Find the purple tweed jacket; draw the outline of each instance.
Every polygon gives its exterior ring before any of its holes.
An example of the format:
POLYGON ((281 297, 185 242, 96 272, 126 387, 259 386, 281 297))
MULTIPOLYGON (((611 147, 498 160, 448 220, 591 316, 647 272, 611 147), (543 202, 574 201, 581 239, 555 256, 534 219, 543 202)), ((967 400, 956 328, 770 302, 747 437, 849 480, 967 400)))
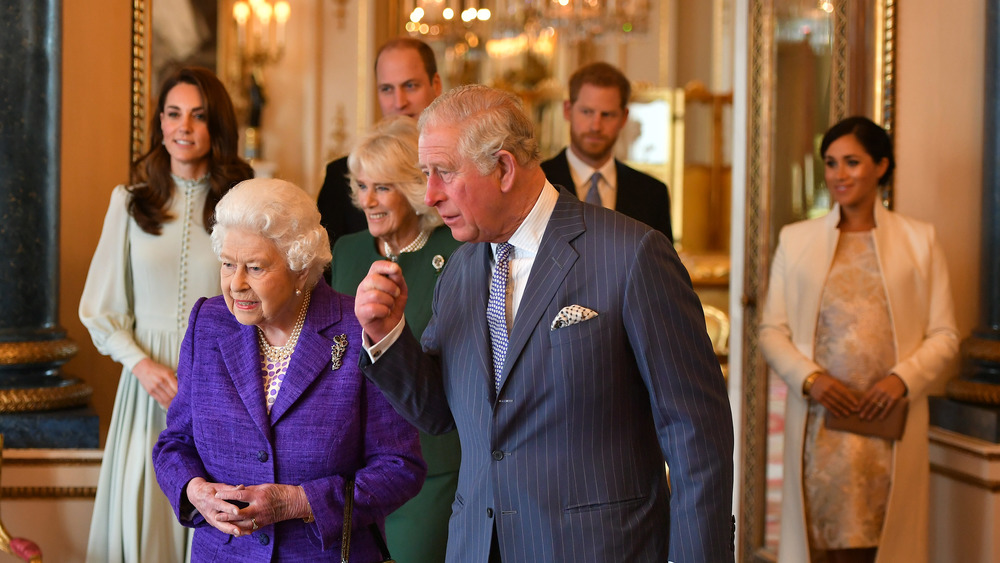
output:
POLYGON ((344 482, 352 476, 356 481, 351 560, 375 561, 380 557, 368 527, 373 522, 383 528, 385 516, 418 493, 426 473, 416 430, 397 414, 374 385, 366 381, 357 367, 361 343, 361 328, 353 313, 353 298, 335 292, 321 280, 313 291, 310 307, 286 376, 271 412, 267 414, 255 327, 238 324, 221 296, 196 302, 181 349, 178 371, 179 390, 167 414, 167 425, 151 453, 158 480, 182 524, 195 528, 192 561, 339 561, 344 505, 344 482), (315 517, 315 523, 292 520, 264 526, 251 535, 234 538, 210 526, 199 513, 187 520, 191 506, 185 496, 186 483, 199 475, 209 481, 246 485, 268 483, 302 485, 315 517), (348 346, 338 369, 332 369, 331 352, 334 336, 347 335, 348 346))

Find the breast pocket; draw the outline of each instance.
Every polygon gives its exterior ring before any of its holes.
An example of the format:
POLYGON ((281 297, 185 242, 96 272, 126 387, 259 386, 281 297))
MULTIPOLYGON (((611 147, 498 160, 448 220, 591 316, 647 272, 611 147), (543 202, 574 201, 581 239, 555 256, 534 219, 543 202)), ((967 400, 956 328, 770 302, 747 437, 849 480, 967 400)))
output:
POLYGON ((597 317, 582 321, 575 324, 549 331, 549 340, 552 347, 562 346, 571 343, 599 338, 605 327, 605 317, 599 314, 597 317))

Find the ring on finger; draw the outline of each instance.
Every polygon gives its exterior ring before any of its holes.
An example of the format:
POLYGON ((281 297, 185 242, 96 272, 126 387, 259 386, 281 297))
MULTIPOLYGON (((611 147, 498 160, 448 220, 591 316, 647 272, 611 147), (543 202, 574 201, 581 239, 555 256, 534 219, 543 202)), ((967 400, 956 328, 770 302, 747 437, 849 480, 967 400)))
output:
POLYGON ((259 528, 255 520, 255 518, 251 518, 252 525, 252 529, 255 531, 259 528))

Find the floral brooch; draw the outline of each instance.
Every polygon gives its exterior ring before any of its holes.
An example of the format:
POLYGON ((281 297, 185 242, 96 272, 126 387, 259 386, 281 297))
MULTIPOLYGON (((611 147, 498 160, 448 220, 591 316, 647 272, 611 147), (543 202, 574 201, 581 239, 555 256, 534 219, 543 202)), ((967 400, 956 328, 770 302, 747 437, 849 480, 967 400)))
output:
POLYGON ((334 343, 331 347, 331 358, 332 370, 337 370, 341 367, 344 354, 347 348, 348 341, 347 340, 346 334, 341 334, 334 337, 334 343))

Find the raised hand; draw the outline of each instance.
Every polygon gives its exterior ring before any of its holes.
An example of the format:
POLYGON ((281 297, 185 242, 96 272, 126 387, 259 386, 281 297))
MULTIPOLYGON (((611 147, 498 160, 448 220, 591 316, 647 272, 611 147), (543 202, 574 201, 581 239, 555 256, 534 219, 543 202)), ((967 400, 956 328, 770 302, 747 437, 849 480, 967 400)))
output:
POLYGON ((355 313, 364 331, 373 344, 380 341, 400 323, 407 300, 407 288, 399 265, 389 261, 376 261, 372 265, 367 276, 361 281, 356 294, 355 313))

